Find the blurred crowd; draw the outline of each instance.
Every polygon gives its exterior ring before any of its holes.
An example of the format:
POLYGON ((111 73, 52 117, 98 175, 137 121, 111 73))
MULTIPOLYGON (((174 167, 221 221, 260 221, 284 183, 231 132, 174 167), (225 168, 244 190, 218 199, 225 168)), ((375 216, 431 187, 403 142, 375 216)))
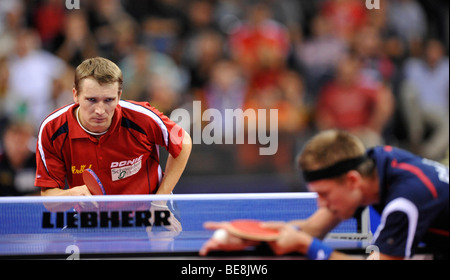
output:
POLYGON ((168 116, 176 108, 191 109, 193 101, 202 100, 202 109, 278 109, 279 152, 272 156, 259 156, 259 146, 251 144, 227 145, 195 145, 185 175, 261 173, 273 172, 287 175, 295 186, 298 182, 294 161, 305 140, 317 131, 332 128, 344 129, 359 135, 368 146, 383 144, 395 145, 435 160, 448 160, 449 134, 449 4, 447 0, 380 0, 380 9, 367 9, 365 0, 155 0, 80 0, 80 9, 67 9, 65 0, 0 0, 0 195, 19 195, 34 192, 32 180, 35 142, 40 123, 53 110, 72 101, 73 76, 75 67, 86 58, 97 56, 109 58, 121 67, 124 77, 123 99, 146 101, 168 116))

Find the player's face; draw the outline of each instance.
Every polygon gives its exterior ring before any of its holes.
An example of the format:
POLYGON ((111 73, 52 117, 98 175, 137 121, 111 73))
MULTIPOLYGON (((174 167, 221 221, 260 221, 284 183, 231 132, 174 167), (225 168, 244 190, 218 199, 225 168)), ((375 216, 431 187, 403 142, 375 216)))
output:
POLYGON ((100 85, 94 78, 87 78, 81 81, 79 92, 73 89, 74 101, 79 104, 79 116, 81 124, 87 129, 92 132, 100 133, 106 131, 111 125, 115 110, 120 98, 120 94, 118 88, 119 86, 117 82, 112 84, 104 84, 100 85))
POLYGON ((340 181, 330 179, 326 179, 309 183, 308 187, 310 191, 317 192, 318 196, 318 201, 319 207, 326 207, 338 217, 342 219, 347 219, 352 217, 358 206, 361 198, 360 193, 358 188, 351 187, 350 182, 346 180, 340 181))

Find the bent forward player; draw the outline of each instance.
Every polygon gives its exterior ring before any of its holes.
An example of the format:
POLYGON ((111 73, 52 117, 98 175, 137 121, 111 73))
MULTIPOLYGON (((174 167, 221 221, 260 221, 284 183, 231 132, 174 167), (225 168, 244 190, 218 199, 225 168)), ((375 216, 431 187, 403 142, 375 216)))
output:
MULTIPOLYGON (((371 148, 366 151, 361 141, 347 132, 330 130, 318 134, 307 143, 298 159, 298 163, 308 184, 309 190, 318 194, 318 210, 306 220, 287 223, 278 222, 266 223, 266 227, 278 229, 280 233, 278 240, 269 242, 269 245, 276 254, 284 254, 292 252, 299 252, 311 259, 349 259, 353 257, 334 250, 320 241, 326 234, 342 221, 352 217, 359 207, 371 206, 381 214, 381 222, 374 235, 372 242, 379 250, 379 259, 402 259, 412 257, 420 243, 424 243, 436 258, 448 258, 449 242, 449 167, 436 162, 416 156, 406 151, 388 146, 371 148), (295 229, 291 224, 296 224, 301 230, 295 229)), ((218 241, 212 238, 204 244, 199 254, 204 255, 213 250, 240 250, 254 243, 229 234, 227 239, 218 241)), ((206 227, 213 229, 227 228, 228 224, 224 223, 207 223, 206 227)))

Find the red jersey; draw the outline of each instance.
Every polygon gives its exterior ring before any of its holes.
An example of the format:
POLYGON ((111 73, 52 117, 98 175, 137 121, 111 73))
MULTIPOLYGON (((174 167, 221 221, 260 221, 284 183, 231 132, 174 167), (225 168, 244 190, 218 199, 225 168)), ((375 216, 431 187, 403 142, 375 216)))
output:
POLYGON ((350 129, 365 127, 369 125, 374 110, 377 102, 377 90, 373 87, 362 85, 358 83, 350 87, 342 87, 334 81, 323 88, 320 94, 317 107, 317 115, 327 115, 335 124, 332 126, 343 129, 350 129))
POLYGON ((159 164, 159 146, 163 146, 175 159, 182 149, 183 129, 160 112, 145 102, 134 102, 121 100, 116 108, 111 125, 107 132, 98 139, 84 131, 77 121, 74 113, 79 104, 71 104, 56 110, 45 119, 41 125, 38 136, 36 161, 37 167, 35 185, 39 187, 53 188, 57 187, 63 189, 67 178, 68 187, 84 185, 82 173, 85 169, 90 168, 95 172, 101 181, 107 194, 155 194, 162 179, 163 172, 159 164))

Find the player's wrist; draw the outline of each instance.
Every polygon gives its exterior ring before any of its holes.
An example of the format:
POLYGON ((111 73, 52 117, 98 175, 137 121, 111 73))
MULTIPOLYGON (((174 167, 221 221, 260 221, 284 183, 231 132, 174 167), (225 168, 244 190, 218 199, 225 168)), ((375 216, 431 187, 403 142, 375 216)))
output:
POLYGON ((332 254, 333 250, 332 248, 326 245, 318 239, 317 238, 313 238, 310 244, 306 253, 306 255, 308 259, 317 260, 328 260, 332 254))
POLYGON ((310 244, 311 244, 313 237, 312 237, 308 234, 300 230, 299 230, 295 232, 296 237, 292 240, 295 240, 295 251, 301 254, 306 255, 306 253, 308 250, 310 244))
POLYGON ((151 206, 161 208, 167 208, 168 210, 167 201, 160 200, 156 200, 151 202, 151 206))
POLYGON ((73 187, 65 190, 61 190, 63 195, 70 196, 82 196, 89 195, 91 194, 89 190, 86 185, 81 185, 79 186, 73 187))

